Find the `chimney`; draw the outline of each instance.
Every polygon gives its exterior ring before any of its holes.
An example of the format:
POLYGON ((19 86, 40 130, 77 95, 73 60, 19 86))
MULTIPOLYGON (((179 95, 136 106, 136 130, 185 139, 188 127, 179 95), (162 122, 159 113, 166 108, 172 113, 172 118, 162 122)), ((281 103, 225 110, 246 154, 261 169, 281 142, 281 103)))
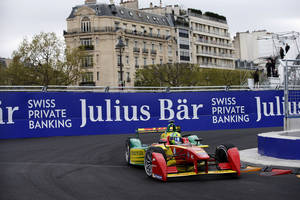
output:
POLYGON ((128 0, 124 1, 126 0, 121 0, 120 5, 120 6, 133 9, 137 10, 139 9, 139 5, 138 0, 128 0))
POLYGON ((97 0, 85 0, 85 4, 87 5, 92 4, 96 4, 97 2, 97 0))

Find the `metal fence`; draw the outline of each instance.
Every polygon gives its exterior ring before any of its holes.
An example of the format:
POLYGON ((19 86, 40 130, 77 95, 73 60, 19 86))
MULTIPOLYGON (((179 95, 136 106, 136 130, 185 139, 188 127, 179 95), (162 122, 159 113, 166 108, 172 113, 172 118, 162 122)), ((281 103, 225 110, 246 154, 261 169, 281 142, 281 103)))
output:
POLYGON ((299 88, 300 82, 300 60, 281 60, 280 62, 283 67, 284 77, 284 111, 285 109, 284 126, 285 130, 297 129, 300 128, 300 114, 299 110, 300 106, 299 101, 300 103, 300 92, 299 88))
MULTIPOLYGON (((99 86, 70 86, 52 85, 47 86, 0 86, 0 92, 105 92, 134 93, 146 93, 150 92, 154 93, 175 92, 188 92, 211 91, 247 91, 251 90, 255 91, 260 90, 281 90, 285 88, 281 85, 274 87, 269 86, 271 85, 261 85, 258 87, 254 88, 247 85, 243 85, 221 86, 200 86, 178 87, 121 87, 99 86)), ((300 85, 298 86, 294 85, 293 88, 300 90, 300 85)))

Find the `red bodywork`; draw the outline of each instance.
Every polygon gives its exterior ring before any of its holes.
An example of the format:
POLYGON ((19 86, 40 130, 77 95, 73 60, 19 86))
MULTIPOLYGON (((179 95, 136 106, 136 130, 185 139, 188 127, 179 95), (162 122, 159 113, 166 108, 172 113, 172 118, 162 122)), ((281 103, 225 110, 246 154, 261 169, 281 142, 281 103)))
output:
MULTIPOLYGON (((208 174, 209 169, 208 162, 215 162, 215 160, 208 155, 202 148, 195 146, 185 146, 171 145, 168 147, 172 149, 174 159, 175 158, 177 164, 193 163, 194 167, 194 172, 196 176, 198 173, 198 161, 204 161, 205 165, 204 173, 208 174)), ((153 178, 156 178, 165 181, 167 180, 167 174, 178 173, 176 166, 167 166, 166 161, 162 154, 153 152, 152 155, 152 174, 153 178)), ((228 150, 227 155, 228 153, 228 162, 224 163, 219 163, 219 168, 222 170, 231 170, 236 171, 237 174, 240 175, 240 158, 238 149, 235 147, 228 150)))

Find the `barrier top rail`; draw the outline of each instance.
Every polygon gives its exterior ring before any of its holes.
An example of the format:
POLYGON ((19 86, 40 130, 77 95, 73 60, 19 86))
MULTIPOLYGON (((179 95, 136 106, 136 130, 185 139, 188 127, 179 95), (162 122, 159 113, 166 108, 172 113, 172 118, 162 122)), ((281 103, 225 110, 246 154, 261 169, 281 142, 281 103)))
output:
MULTIPOLYGON (((108 93, 108 92, 131 93, 145 93, 149 92, 156 93, 181 92, 187 92, 210 91, 234 91, 265 90, 284 89, 283 85, 279 85, 275 88, 268 85, 261 85, 257 88, 251 88, 248 86, 239 85, 225 86, 195 86, 173 87, 120 87, 98 86, 63 86, 59 85, 39 86, 0 86, 0 92, 104 92, 108 93)), ((293 87, 296 87, 300 89, 300 84, 293 87)))

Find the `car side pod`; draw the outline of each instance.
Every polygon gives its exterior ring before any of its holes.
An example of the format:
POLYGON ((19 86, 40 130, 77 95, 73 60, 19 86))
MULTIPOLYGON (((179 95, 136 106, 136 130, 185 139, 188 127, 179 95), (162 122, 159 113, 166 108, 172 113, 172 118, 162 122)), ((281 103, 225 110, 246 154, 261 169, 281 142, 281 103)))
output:
POLYGON ((167 180, 167 167, 166 162, 162 154, 153 152, 152 155, 152 177, 160 180, 165 181, 167 180))
POLYGON ((240 156, 237 148, 235 146, 234 148, 230 148, 227 153, 228 155, 228 161, 230 164, 232 168, 232 170, 237 171, 237 175, 240 175, 240 170, 241 166, 240 161, 240 156))

